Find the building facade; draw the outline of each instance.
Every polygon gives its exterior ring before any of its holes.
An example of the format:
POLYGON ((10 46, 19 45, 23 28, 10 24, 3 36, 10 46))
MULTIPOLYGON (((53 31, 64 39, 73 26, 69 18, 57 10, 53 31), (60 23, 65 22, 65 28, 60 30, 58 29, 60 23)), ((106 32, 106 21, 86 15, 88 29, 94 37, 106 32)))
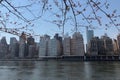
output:
POLYGON ((93 56, 99 55, 98 54, 98 47, 99 37, 94 37, 89 41, 88 46, 88 50, 86 55, 93 56))
POLYGON ((60 41, 54 38, 52 40, 51 38, 48 42, 48 56, 50 57, 54 57, 62 55, 61 54, 61 48, 60 41))
POLYGON ((0 58, 7 58, 9 54, 8 52, 9 48, 8 43, 7 45, 6 37, 2 37, 2 39, 0 41, 0 58))
POLYGON ((71 42, 71 55, 78 56, 84 56, 85 51, 84 50, 84 45, 82 33, 81 35, 80 32, 75 32, 72 37, 71 42))
POLYGON ((14 58, 19 57, 19 44, 16 38, 15 37, 11 37, 10 39, 10 43, 9 48, 10 56, 8 57, 14 58))
POLYGON ((111 38, 106 35, 102 36, 101 38, 104 42, 104 46, 106 54, 107 55, 114 55, 113 44, 113 42, 111 38))
POLYGON ((65 37, 63 41, 63 55, 68 56, 72 55, 71 54, 71 38, 69 37, 65 37))
POLYGON ((39 50, 39 57, 44 57, 48 55, 48 41, 50 40, 50 36, 46 35, 42 36, 44 37, 40 37, 39 50))

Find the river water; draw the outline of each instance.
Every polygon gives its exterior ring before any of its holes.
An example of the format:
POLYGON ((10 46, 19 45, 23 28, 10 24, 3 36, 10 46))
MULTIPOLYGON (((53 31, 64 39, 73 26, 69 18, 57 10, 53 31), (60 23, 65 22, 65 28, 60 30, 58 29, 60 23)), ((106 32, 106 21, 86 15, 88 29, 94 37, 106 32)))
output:
POLYGON ((80 62, 58 61, 0 61, 0 80, 120 80, 120 62, 102 62, 80 62))

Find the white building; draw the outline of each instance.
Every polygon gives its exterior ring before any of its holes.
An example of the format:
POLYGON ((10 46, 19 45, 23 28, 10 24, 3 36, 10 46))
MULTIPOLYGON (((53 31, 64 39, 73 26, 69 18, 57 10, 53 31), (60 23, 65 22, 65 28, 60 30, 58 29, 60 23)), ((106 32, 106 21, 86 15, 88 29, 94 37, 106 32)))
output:
POLYGON ((71 45, 70 43, 71 39, 70 37, 65 37, 63 41, 63 55, 67 56, 71 55, 71 50, 70 52, 71 47, 70 49, 71 45))
POLYGON ((25 51, 26 47, 26 44, 24 39, 20 37, 19 46, 19 56, 20 58, 24 58, 25 57, 26 49, 25 51))
POLYGON ((61 48, 59 40, 55 39, 51 39, 50 41, 49 39, 48 46, 48 56, 51 57, 60 56, 61 54, 61 48))
POLYGON ((40 38, 39 51, 39 57, 43 57, 47 56, 48 52, 48 41, 50 40, 50 36, 46 35, 44 35, 44 36, 40 38))

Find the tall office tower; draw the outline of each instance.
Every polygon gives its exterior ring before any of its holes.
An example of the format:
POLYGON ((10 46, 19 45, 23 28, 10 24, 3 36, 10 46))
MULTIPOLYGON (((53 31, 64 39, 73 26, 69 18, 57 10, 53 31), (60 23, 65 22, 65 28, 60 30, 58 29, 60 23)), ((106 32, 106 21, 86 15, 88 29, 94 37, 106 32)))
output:
POLYGON ((82 33, 81 35, 80 32, 75 32, 72 37, 71 42, 71 55, 80 56, 84 56, 85 51, 84 50, 84 45, 82 33))
POLYGON ((106 34, 100 38, 104 41, 104 46, 106 53, 106 55, 114 55, 113 47, 113 43, 111 38, 106 35, 108 34, 106 34))
POLYGON ((25 41, 26 37, 25 39, 25 34, 22 34, 19 39, 19 57, 21 58, 25 58, 26 48, 26 39, 25 41))
POLYGON ((98 44, 99 38, 98 37, 94 37, 89 41, 88 46, 88 50, 87 48, 88 52, 87 50, 87 55, 91 56, 95 56, 98 55, 98 44))
POLYGON ((91 56, 104 55, 105 55, 104 42, 103 40, 99 39, 99 37, 94 37, 89 41, 88 46, 88 48, 87 55, 91 56))
POLYGON ((116 39, 114 39, 113 42, 113 46, 115 55, 119 55, 120 53, 119 52, 118 43, 116 39))
POLYGON ((88 54, 87 50, 88 52, 88 45, 90 41, 94 36, 94 31, 92 30, 88 30, 88 26, 86 29, 87 42, 86 47, 86 51, 88 54))
POLYGON ((46 35, 44 35, 44 36, 40 38, 39 49, 39 57, 44 57, 48 55, 48 41, 50 40, 50 36, 46 35))
POLYGON ((97 44, 98 46, 98 55, 106 55, 106 51, 104 45, 104 41, 101 39, 99 39, 97 44))
POLYGON ((61 35, 60 37, 58 33, 56 33, 54 37, 54 39, 58 40, 60 44, 60 50, 61 48, 60 53, 60 55, 63 55, 63 46, 62 42, 63 44, 62 40, 63 42, 61 35))
POLYGON ((11 37, 10 40, 10 44, 9 46, 10 56, 8 56, 12 58, 19 57, 19 44, 15 37, 11 37))
POLYGON ((9 47, 6 41, 6 39, 7 38, 3 37, 2 38, 0 41, 0 58, 7 58, 8 56, 8 51, 9 47))
POLYGON ((36 49, 35 45, 29 45, 28 52, 29 52, 28 57, 30 58, 34 58, 36 53, 36 51, 35 47, 36 49))
POLYGON ((118 51, 120 54, 120 33, 117 37, 117 39, 118 51))
POLYGON ((88 26, 86 31, 87 37, 87 44, 88 44, 90 40, 94 37, 94 31, 92 30, 88 30, 88 26))
MULTIPOLYGON (((29 47, 32 48, 32 47, 29 46, 34 46, 33 48, 35 48, 35 41, 34 41, 34 38, 32 36, 30 36, 27 38, 26 53, 25 54, 26 57, 31 57, 30 55, 31 55, 31 53, 29 49, 29 47)), ((32 54, 35 54, 36 52, 33 53, 32 54)), ((34 49, 31 49, 31 50, 34 50, 34 49)), ((33 57, 33 56, 32 57, 33 57)))
POLYGON ((61 48, 60 41, 56 39, 50 39, 48 42, 48 56, 54 57, 62 55, 61 54, 61 48))
POLYGON ((40 57, 39 56, 39 45, 40 43, 39 42, 35 42, 35 50, 36 52, 34 56, 36 58, 40 57))
POLYGON ((67 56, 71 55, 71 50, 70 52, 71 48, 70 49, 71 45, 70 46, 71 41, 70 43, 71 39, 68 35, 68 37, 64 37, 63 44, 63 55, 67 56))

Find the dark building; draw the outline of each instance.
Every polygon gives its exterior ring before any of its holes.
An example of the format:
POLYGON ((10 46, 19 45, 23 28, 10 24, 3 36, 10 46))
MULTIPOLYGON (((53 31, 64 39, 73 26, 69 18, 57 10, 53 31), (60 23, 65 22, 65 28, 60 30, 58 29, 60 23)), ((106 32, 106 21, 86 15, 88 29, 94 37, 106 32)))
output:
POLYGON ((98 45, 99 39, 99 37, 94 37, 89 41, 88 46, 88 50, 86 55, 94 56, 98 55, 98 47, 99 43, 98 45))
POLYGON ((30 45, 34 45, 35 44, 34 40, 35 39, 31 36, 27 38, 27 44, 30 45))
POLYGON ((63 47, 62 42, 63 44, 62 40, 62 37, 58 35, 60 34, 56 33, 54 37, 54 39, 58 40, 60 43, 60 48, 61 50, 60 55, 63 55, 63 47))
POLYGON ((12 58, 19 57, 19 44, 15 37, 11 37, 10 40, 9 50, 10 54, 9 57, 12 58))
POLYGON ((120 33, 117 37, 117 41, 118 51, 120 54, 120 33))
POLYGON ((101 37, 102 38, 100 39, 104 41, 104 46, 106 54, 107 55, 114 55, 113 44, 113 42, 111 38, 106 35, 105 35, 101 37))
POLYGON ((36 53, 35 47, 36 49, 35 45, 30 45, 28 51, 29 52, 28 57, 30 58, 34 58, 36 53))
POLYGON ((7 58, 9 54, 8 55, 9 46, 8 45, 5 37, 1 37, 3 38, 0 40, 0 58, 7 58))
POLYGON ((120 53, 119 54, 118 42, 115 38, 113 41, 113 43, 114 51, 115 55, 119 55, 120 53))
POLYGON ((88 45, 88 51, 87 55, 93 56, 100 55, 106 55, 106 53, 104 45, 104 41, 101 39, 98 38, 100 37, 93 37, 90 41, 88 45))
POLYGON ((26 53, 26 57, 32 58, 35 57, 35 56, 37 52, 35 41, 33 37, 31 36, 27 38, 27 44, 26 48, 27 52, 26 53))
POLYGON ((27 50, 28 52, 27 47, 26 40, 26 36, 23 32, 22 34, 19 38, 19 57, 21 58, 25 58, 27 54, 27 50))
POLYGON ((104 41, 100 39, 99 38, 97 45, 98 43, 98 55, 106 55, 106 53, 104 45, 104 41))

